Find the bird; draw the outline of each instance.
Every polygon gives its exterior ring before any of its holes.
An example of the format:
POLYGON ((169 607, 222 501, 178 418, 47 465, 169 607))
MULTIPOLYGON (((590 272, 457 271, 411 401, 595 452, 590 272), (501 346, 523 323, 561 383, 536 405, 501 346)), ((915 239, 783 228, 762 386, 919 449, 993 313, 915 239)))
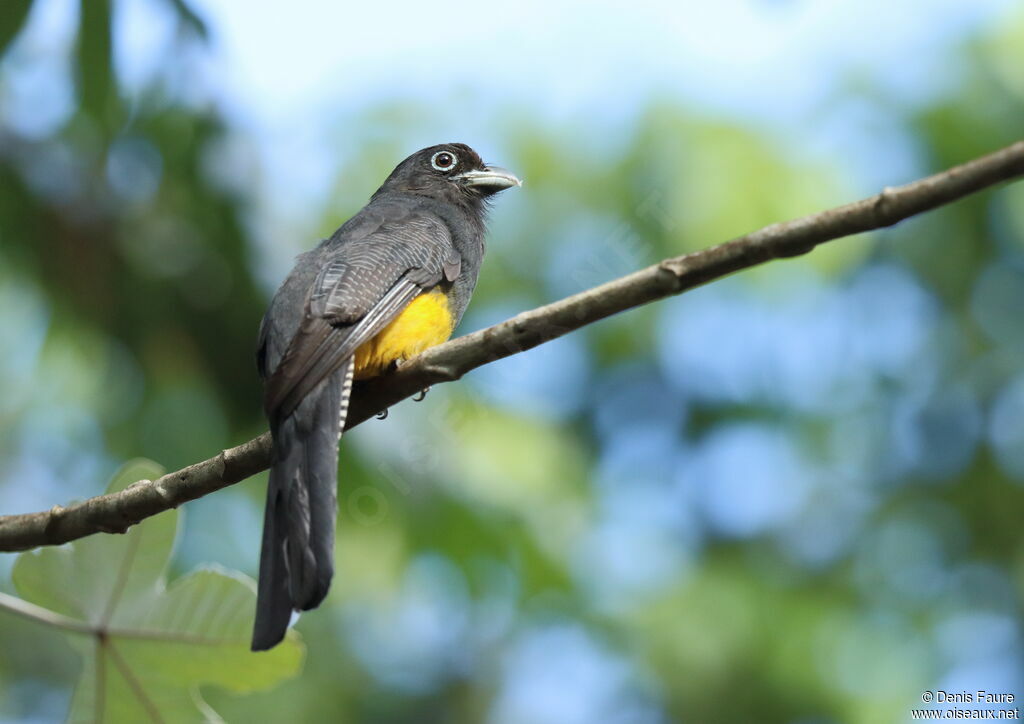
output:
POLYGON ((264 384, 263 405, 272 433, 272 457, 265 506, 252 651, 274 648, 285 637, 294 612, 316 608, 326 596, 332 578, 337 494, 338 449, 354 381, 380 376, 428 348, 446 341, 463 316, 477 281, 484 253, 487 210, 496 192, 523 184, 512 172, 486 164, 471 147, 457 142, 423 148, 398 164, 360 211, 313 249, 302 254, 273 297, 261 323, 257 343, 257 367, 264 384))

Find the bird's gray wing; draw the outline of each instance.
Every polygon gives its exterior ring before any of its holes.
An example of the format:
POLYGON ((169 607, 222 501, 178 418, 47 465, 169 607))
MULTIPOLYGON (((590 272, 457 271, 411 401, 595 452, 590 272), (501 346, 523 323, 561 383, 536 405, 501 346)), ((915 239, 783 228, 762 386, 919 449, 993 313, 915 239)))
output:
POLYGON ((444 280, 452 281, 458 276, 461 263, 447 227, 439 218, 426 211, 385 209, 379 225, 367 234, 335 240, 336 246, 322 257, 322 266, 309 292, 304 315, 281 360, 267 380, 265 406, 269 415, 280 417, 290 414, 305 396, 353 355, 356 349, 390 323, 414 297, 444 280))

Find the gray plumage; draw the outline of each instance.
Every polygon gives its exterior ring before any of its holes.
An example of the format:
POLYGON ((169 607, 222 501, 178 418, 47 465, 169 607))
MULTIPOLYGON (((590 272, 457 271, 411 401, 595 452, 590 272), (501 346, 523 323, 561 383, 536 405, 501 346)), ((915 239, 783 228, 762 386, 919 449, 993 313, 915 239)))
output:
POLYGON ((419 294, 438 288, 447 295, 454 325, 461 319, 475 286, 484 252, 484 218, 488 196, 519 182, 508 172, 485 166, 473 149, 460 143, 430 147, 410 156, 396 168, 366 206, 315 249, 299 256, 295 266, 275 295, 261 325, 257 356, 258 369, 265 382, 264 407, 270 422, 274 445, 265 512, 253 650, 269 649, 283 638, 293 611, 314 608, 325 598, 332 577, 336 498, 337 452, 352 386, 355 351, 385 327, 419 294))

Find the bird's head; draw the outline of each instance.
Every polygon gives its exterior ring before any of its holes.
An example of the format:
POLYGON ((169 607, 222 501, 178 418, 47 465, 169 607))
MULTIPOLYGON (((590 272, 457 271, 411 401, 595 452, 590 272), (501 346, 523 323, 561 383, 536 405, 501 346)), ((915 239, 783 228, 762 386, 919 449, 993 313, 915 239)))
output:
POLYGON ((523 183, 513 174, 500 167, 486 165, 477 153, 467 145, 459 143, 448 143, 422 149, 402 161, 388 177, 377 193, 394 192, 412 193, 455 203, 477 202, 485 199, 500 191, 523 183))

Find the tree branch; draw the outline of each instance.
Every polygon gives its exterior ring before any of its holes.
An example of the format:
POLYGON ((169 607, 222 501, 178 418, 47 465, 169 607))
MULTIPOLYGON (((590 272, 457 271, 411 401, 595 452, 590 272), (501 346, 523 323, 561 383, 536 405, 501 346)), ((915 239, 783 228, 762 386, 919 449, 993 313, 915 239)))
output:
MULTIPOLYGON (((1024 140, 996 152, 900 187, 888 188, 870 198, 765 228, 705 250, 673 258, 545 306, 518 315, 502 323, 434 347, 388 375, 356 386, 346 428, 351 428, 428 386, 460 379, 467 372, 495 360, 515 354, 622 311, 682 292, 736 271, 775 259, 805 254, 822 242, 888 226, 1005 181, 1024 176, 1024 140)), ((17 551, 43 545, 60 544, 99 532, 123 532, 143 519, 238 482, 269 467, 271 444, 269 432, 250 441, 153 481, 141 481, 120 492, 99 496, 73 505, 30 514, 0 516, 0 551, 17 551)))

